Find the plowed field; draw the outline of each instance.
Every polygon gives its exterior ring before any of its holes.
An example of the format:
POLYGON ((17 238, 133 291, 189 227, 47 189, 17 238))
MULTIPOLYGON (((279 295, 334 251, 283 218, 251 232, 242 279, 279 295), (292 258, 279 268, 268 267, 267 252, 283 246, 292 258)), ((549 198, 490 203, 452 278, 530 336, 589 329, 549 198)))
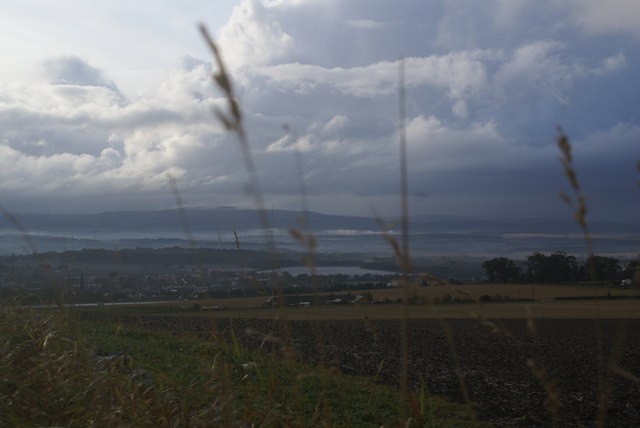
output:
MULTIPOLYGON (((640 320, 549 319, 535 320, 535 330, 527 327, 527 321, 514 319, 494 320, 494 326, 471 319, 440 320, 409 320, 409 368, 411 385, 416 390, 423 384, 431 394, 444 395, 463 403, 465 387, 471 401, 475 403, 478 419, 502 426, 548 426, 553 423, 555 411, 558 426, 594 426, 599 416, 599 409, 606 409, 605 424, 614 427, 640 427, 640 385, 634 376, 640 375, 640 320)), ((398 384, 401 364, 400 337, 400 322, 391 320, 353 321, 277 321, 261 319, 236 319, 181 316, 177 317, 127 315, 118 317, 121 322, 136 324, 154 330, 210 336, 213 329, 227 336, 232 328, 245 346, 278 353, 284 348, 291 350, 300 358, 338 368, 346 373, 379 376, 381 382, 398 384)), ((94 314, 101 318, 110 316, 94 314)))

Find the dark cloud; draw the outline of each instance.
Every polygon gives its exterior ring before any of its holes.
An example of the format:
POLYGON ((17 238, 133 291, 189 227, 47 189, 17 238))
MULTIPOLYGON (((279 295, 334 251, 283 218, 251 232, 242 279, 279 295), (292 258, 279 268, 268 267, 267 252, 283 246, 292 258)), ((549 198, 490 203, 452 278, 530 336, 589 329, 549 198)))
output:
MULTIPOLYGON (((494 0, 480 4, 447 0, 434 2, 330 1, 243 1, 218 35, 244 112, 246 126, 267 203, 278 208, 300 209, 300 179, 304 180, 311 209, 323 212, 370 215, 373 209, 385 216, 397 213, 399 180, 398 135, 398 58, 406 55, 406 128, 408 140, 410 189, 415 213, 491 216, 567 216, 571 213, 556 194, 568 190, 558 159, 555 125, 562 124, 573 144, 576 165, 594 218, 632 218, 638 211, 635 164, 638 154, 640 86, 633 84, 640 60, 633 34, 588 31, 590 23, 564 7, 569 1, 543 3, 551 8, 535 15, 533 2, 494 0), (296 150, 302 163, 302 178, 297 171, 296 150)), ((0 87, 0 190, 3 199, 18 207, 46 206, 53 210, 101 210, 172 206, 174 200, 166 175, 175 177, 187 205, 206 206, 232 205, 251 206, 252 200, 243 190, 248 179, 236 141, 213 117, 212 110, 226 105, 211 81, 212 66, 208 61, 184 56, 153 94, 126 100, 105 73, 76 57, 64 57, 44 63, 50 85, 0 87)))

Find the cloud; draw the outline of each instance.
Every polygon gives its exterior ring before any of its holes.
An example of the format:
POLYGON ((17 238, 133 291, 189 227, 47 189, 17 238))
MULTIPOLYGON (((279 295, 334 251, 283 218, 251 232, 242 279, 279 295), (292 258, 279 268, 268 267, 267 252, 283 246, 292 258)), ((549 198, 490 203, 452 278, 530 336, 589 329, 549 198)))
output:
POLYGON ((284 6, 295 6, 299 5, 308 4, 314 1, 320 1, 318 0, 265 0, 264 2, 265 6, 271 7, 284 6))
POLYGON ((464 101, 460 100, 458 100, 453 104, 452 108, 452 112, 458 117, 464 119, 468 117, 468 110, 467 105, 464 101))
POLYGON ((578 162, 597 163, 605 161, 611 162, 615 162, 622 166, 624 163, 629 170, 633 170, 635 164, 640 157, 640 150, 637 145, 640 141, 640 125, 628 123, 618 123, 608 129, 598 131, 591 134, 574 144, 574 151, 577 151, 578 162))
MULTIPOLYGON (((167 174, 171 174, 186 191, 209 189, 223 183, 236 170, 227 163, 236 156, 233 150, 215 150, 227 137, 212 115, 213 105, 221 104, 210 82, 211 64, 185 57, 153 96, 125 102, 112 88, 111 82, 100 69, 77 67, 71 70, 85 70, 69 77, 61 66, 52 84, 24 86, 13 85, 0 88, 0 126, 2 130, 0 137, 0 192, 19 192, 22 199, 37 198, 54 206, 71 197, 86 199, 88 204, 103 209, 98 194, 136 194, 152 200, 155 194, 166 194, 168 190, 167 174)), ((59 61, 51 60, 47 64, 70 64, 66 57, 59 61)))
POLYGON ((115 92, 119 92, 114 82, 104 76, 100 70, 90 65, 84 59, 74 56, 66 56, 47 60, 42 63, 43 73, 50 83, 56 85, 91 86, 103 87, 111 90, 115 92))
MULTIPOLYGON (((293 43, 292 37, 284 32, 266 5, 257 0, 245 0, 235 8, 227 24, 218 31, 218 41, 227 64, 234 70, 249 66, 265 64, 269 63, 285 53, 290 49, 293 43)), ((279 5, 275 4, 271 7, 279 5)))
POLYGON ((304 153, 310 151, 314 149, 314 145, 311 136, 304 136, 300 138, 293 140, 290 135, 286 135, 275 142, 271 144, 267 147, 266 152, 272 153, 279 152, 293 152, 295 151, 304 153))
POLYGON ((586 31, 593 34, 612 33, 628 33, 632 35, 636 38, 640 38, 640 29, 638 25, 640 21, 640 3, 633 0, 612 0, 605 2, 594 0, 564 0, 562 3, 567 7, 571 14, 574 22, 586 31))
POLYGON ((520 90, 524 86, 535 86, 554 96, 561 102, 567 102, 562 92, 574 79, 577 71, 575 65, 558 54, 565 46, 560 42, 549 40, 541 40, 520 46, 512 53, 507 61, 501 65, 495 76, 495 81, 502 87, 507 87, 511 94, 513 89, 520 90))
POLYGON ((527 0, 495 0, 495 11, 494 18, 497 23, 503 26, 512 26, 518 23, 522 13, 527 5, 527 0))
POLYGON ((612 73, 623 70, 627 67, 628 63, 626 56, 623 53, 619 52, 616 54, 603 59, 600 66, 593 69, 593 74, 607 74, 612 73))
POLYGON ((372 30, 381 29, 389 25, 389 23, 376 21, 372 20, 362 19, 356 19, 354 20, 348 20, 345 24, 349 27, 357 29, 361 29, 372 30))
MULTIPOLYGON (((628 63, 626 56, 620 52, 588 62, 584 59, 567 54, 569 48, 566 43, 554 40, 539 40, 524 43, 509 51, 502 49, 478 49, 455 51, 446 54, 405 58, 406 86, 411 97, 413 92, 438 100, 437 107, 447 105, 446 110, 431 110, 441 116, 447 111, 458 120, 476 120, 479 111, 504 114, 503 107, 517 100, 540 109, 546 108, 549 114, 570 104, 576 86, 597 77, 606 77, 625 69, 628 63)), ((291 63, 256 67, 249 72, 261 85, 267 94, 295 94, 306 99, 291 102, 306 103, 311 99, 325 99, 335 97, 372 99, 393 96, 398 89, 398 60, 373 63, 365 66, 329 68, 311 64, 291 63)), ((419 108, 430 108, 427 103, 417 101, 419 108)))
POLYGON ((540 148, 519 144, 502 135, 495 120, 484 123, 477 122, 461 127, 455 127, 446 124, 439 118, 432 116, 417 116, 407 121, 406 130, 408 149, 411 154, 411 168, 415 171, 458 171, 462 173, 467 169, 491 169, 508 170, 517 169, 530 162, 534 164, 551 158, 549 148, 540 148))
POLYGON ((322 127, 322 133, 325 134, 330 135, 338 133, 348 127, 350 123, 349 118, 343 115, 336 115, 328 122, 322 127))
MULTIPOLYGON (((619 175, 620 166, 637 159, 639 89, 633 84, 639 57, 631 38, 612 45, 609 36, 586 35, 575 26, 585 9, 563 10, 563 0, 547 0, 545 6, 555 5, 551 12, 539 15, 530 13, 538 3, 496 0, 481 4, 450 0, 431 2, 412 0, 400 4, 377 1, 247 0, 240 3, 218 34, 244 114, 246 128, 267 203, 280 208, 299 208, 299 161, 311 210, 369 215, 373 206, 382 215, 397 212, 399 180, 398 135, 398 59, 404 57, 410 192, 425 195, 414 207, 422 213, 468 214, 470 210, 486 214, 553 215, 567 212, 556 196, 564 183, 554 141, 555 124, 562 124, 572 138, 579 173, 593 193, 594 204, 606 195, 623 208, 614 214, 632 213, 629 192, 618 195, 614 190, 637 179, 619 175)), ((211 81, 211 62, 185 55, 153 90, 141 95, 125 96, 109 74, 79 56, 51 58, 45 64, 46 84, 11 83, 0 86, 0 196, 19 207, 44 205, 61 210, 97 210, 173 206, 174 200, 166 175, 175 177, 186 205, 252 205, 243 190, 247 178, 234 135, 228 135, 212 115, 214 108, 227 105, 211 81)))
MULTIPOLYGON (((345 68, 340 67, 328 68, 315 65, 295 63, 261 67, 256 68, 254 72, 259 76, 266 77, 269 85, 279 90, 307 94, 317 90, 335 90, 348 95, 359 97, 371 97, 390 94, 397 91, 398 61, 385 61, 361 67, 345 68)), ((409 87, 428 85, 440 87, 446 89, 452 98, 456 98, 483 85, 486 79, 486 72, 481 59, 493 55, 488 51, 464 51, 443 55, 418 58, 414 57, 406 59, 406 82, 409 87)))

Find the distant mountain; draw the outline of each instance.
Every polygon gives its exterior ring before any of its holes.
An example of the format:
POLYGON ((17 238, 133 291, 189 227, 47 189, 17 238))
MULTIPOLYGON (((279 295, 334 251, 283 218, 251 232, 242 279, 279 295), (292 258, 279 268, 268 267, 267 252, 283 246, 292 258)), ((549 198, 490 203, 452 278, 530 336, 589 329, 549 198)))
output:
MULTIPOLYGON (((576 223, 569 218, 563 219, 529 219, 525 218, 513 219, 479 219, 451 216, 416 216, 411 219, 411 227, 416 230, 434 232, 438 231, 443 232, 447 231, 454 232, 528 233, 549 234, 566 234, 583 233, 576 223)), ((622 222, 600 221, 589 221, 589 228, 591 233, 629 233, 640 234, 640 222, 622 222)))
MULTIPOLYGON (((115 232, 180 232, 184 229, 179 211, 173 208, 172 210, 107 212, 95 214, 49 214, 19 213, 14 215, 25 229, 37 231, 65 231, 69 233, 74 231, 115 232)), ((229 232, 236 230, 262 229, 257 210, 226 208, 206 209, 193 208, 185 209, 189 228, 195 231, 229 232)), ((305 218, 314 230, 336 229, 375 230, 379 228, 373 218, 331 215, 308 212, 305 218)), ((284 210, 270 210, 266 213, 272 228, 286 229, 298 226, 298 219, 305 217, 304 213, 284 210)), ((0 217, 0 228, 5 229, 15 228, 5 217, 0 217)))
MULTIPOLYGON (((181 216, 177 209, 153 211, 122 211, 91 214, 59 214, 18 213, 14 216, 27 231, 65 232, 71 235, 74 231, 107 232, 184 232, 181 216)), ((416 216, 409 219, 412 232, 448 233, 463 232, 506 233, 578 233, 582 232, 571 219, 480 219, 455 216, 443 216, 416 216)), ((308 222, 308 226, 314 231, 333 230, 380 231, 380 227, 373 217, 330 215, 311 212, 307 213, 283 210, 268 210, 267 215, 271 227, 278 229, 286 229, 299 226, 299 220, 303 218, 308 222)), ((230 232, 234 230, 246 230, 261 229, 257 210, 224 207, 215 209, 185 208, 189 228, 194 231, 230 232)), ((590 223, 591 233, 640 233, 640 222, 608 222, 594 221, 590 223)), ((4 217, 0 216, 0 229, 10 230, 16 227, 4 217)))
MULTIPOLYGON (((224 207, 215 209, 190 208, 185 210, 188 226, 198 246, 217 248, 235 247, 235 230, 243 248, 264 248, 267 236, 272 237, 277 247, 300 250, 302 245, 287 233, 290 228, 301 228, 299 220, 304 218, 316 238, 319 251, 335 252, 390 253, 389 244, 381 236, 381 228, 374 218, 368 217, 330 215, 313 212, 304 213, 284 210, 268 210, 267 215, 272 230, 263 232, 256 210, 224 207)), ((560 250, 576 254, 585 253, 582 232, 571 219, 482 219, 441 215, 437 216, 417 216, 410 219, 411 248, 414 254, 439 255, 522 256, 536 251, 549 252, 560 250)), ((41 251, 61 251, 65 249, 100 248, 121 248, 177 246, 190 246, 179 210, 109 212, 94 214, 59 214, 15 213, 16 218, 41 251)), ((640 249, 640 222, 594 222, 589 225, 594 238, 594 248, 598 254, 637 254, 640 249)), ((30 246, 12 223, 3 216, 0 220, 0 254, 31 252, 30 246)), ((396 234, 400 229, 397 223, 392 229, 396 234)))

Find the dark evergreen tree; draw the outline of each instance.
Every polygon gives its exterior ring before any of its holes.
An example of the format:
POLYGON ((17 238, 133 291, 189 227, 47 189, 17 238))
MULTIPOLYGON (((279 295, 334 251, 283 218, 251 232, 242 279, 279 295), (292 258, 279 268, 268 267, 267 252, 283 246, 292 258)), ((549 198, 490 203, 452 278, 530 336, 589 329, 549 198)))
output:
POLYGON ((579 278, 580 269, 576 258, 561 251, 558 251, 548 256, 537 252, 527 257, 527 275, 529 280, 533 282, 576 282, 579 278))
POLYGON ((503 257, 499 257, 484 262, 482 266, 490 282, 506 283, 507 282, 515 282, 520 281, 522 277, 522 273, 520 269, 513 260, 503 257))
POLYGON ((615 258, 599 256, 594 255, 594 256, 589 257, 585 265, 586 266, 585 273, 588 277, 587 279, 594 281, 615 281, 621 279, 622 268, 619 264, 619 260, 615 258))

